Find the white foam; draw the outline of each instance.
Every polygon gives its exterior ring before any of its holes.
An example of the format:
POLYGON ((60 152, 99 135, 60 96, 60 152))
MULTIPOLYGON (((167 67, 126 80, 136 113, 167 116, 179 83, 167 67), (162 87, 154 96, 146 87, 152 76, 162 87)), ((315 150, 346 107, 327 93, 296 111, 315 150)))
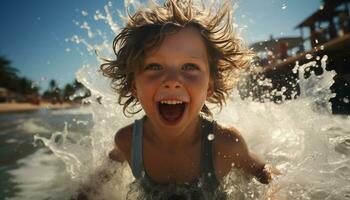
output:
POLYGON ((92 113, 91 108, 90 110, 89 106, 84 106, 82 107, 72 108, 66 109, 62 109, 52 110, 50 114, 55 115, 75 115, 90 114, 92 113))
POLYGON ((12 200, 21 199, 67 199, 67 197, 74 192, 76 187, 70 180, 68 173, 64 170, 64 166, 61 160, 51 154, 48 154, 47 150, 41 149, 33 154, 23 159, 19 160, 17 164, 22 167, 7 172, 13 176, 12 182, 16 183, 18 191, 14 197, 8 198, 12 200))
POLYGON ((29 119, 21 120, 20 119, 19 124, 17 127, 18 131, 23 133, 34 134, 43 133, 47 133, 51 132, 50 130, 45 127, 44 127, 41 125, 39 125, 40 120, 37 118, 31 118, 29 119))

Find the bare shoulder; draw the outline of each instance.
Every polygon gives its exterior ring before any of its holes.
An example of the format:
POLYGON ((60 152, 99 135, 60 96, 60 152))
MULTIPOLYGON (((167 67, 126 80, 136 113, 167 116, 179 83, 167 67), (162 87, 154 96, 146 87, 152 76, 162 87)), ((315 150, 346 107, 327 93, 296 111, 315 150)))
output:
POLYGON ((238 150, 242 151, 247 149, 244 139, 240 133, 236 128, 227 126, 218 123, 216 124, 215 133, 215 138, 216 138, 215 142, 215 146, 219 148, 218 150, 227 151, 238 150))
POLYGON ((133 124, 130 124, 126 126, 119 129, 115 135, 114 140, 116 145, 122 150, 131 145, 132 137, 133 124))
POLYGON ((111 159, 119 162, 130 161, 130 156, 132 140, 132 134, 133 124, 130 124, 118 130, 114 137, 115 147, 110 153, 109 156, 111 159))

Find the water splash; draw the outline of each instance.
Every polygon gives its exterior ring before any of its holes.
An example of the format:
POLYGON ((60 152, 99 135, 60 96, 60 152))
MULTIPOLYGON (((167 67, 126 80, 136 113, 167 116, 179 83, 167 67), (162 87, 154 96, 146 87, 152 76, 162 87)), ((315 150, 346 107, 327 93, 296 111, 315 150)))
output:
POLYGON ((253 150, 270 162, 276 165, 283 172, 282 176, 277 177, 273 183, 271 188, 279 188, 275 191, 275 195, 287 199, 341 199, 345 198, 348 187, 346 183, 349 179, 345 176, 339 173, 339 169, 344 170, 344 174, 349 173, 349 157, 347 152, 349 152, 349 145, 347 141, 349 140, 350 124, 349 118, 331 115, 331 111, 329 99, 335 96, 329 89, 333 82, 333 77, 336 75, 334 71, 325 71, 327 56, 324 56, 321 60, 321 67, 325 72, 320 76, 313 74, 308 78, 305 78, 304 74, 307 68, 315 65, 315 60, 300 66, 297 63, 294 69, 299 72, 299 81, 301 93, 298 99, 281 104, 277 104, 269 102, 263 104, 250 101, 242 101, 237 94, 233 95, 234 101, 230 102, 224 113, 219 114, 217 117, 229 124, 234 123, 242 133, 253 150), (335 134, 333 131, 341 126, 345 128, 335 134), (336 191, 331 191, 331 188, 337 188, 336 191))
POLYGON ((282 10, 286 10, 287 8, 287 4, 284 3, 281 8, 282 10))
MULTIPOLYGON (((232 199, 260 199, 270 194, 287 199, 342 199, 349 196, 349 186, 350 162, 349 158, 350 152, 350 119, 331 115, 329 99, 334 96, 329 89, 333 82, 334 72, 325 71, 327 56, 321 58, 323 73, 320 77, 313 74, 307 79, 303 76, 310 66, 316 66, 316 60, 310 57, 310 62, 300 66, 298 62, 293 70, 299 74, 300 95, 298 99, 278 104, 270 102, 258 103, 248 99, 244 101, 240 99, 238 91, 234 91, 222 113, 216 114, 214 118, 223 123, 232 124, 241 131, 251 149, 270 163, 276 166, 282 171, 283 175, 276 177, 270 186, 264 186, 243 176, 240 172, 232 172, 224 180, 224 188, 232 199)), ((36 136, 36 139, 40 140, 59 158, 64 162, 72 180, 80 184, 85 182, 104 165, 107 154, 113 147, 113 139, 115 131, 134 120, 122 117, 122 108, 116 104, 117 97, 109 86, 109 81, 98 72, 96 66, 84 65, 76 74, 78 80, 91 90, 91 97, 86 99, 90 104, 94 125, 90 133, 86 135, 72 135, 66 126, 65 131, 55 133, 49 139, 36 136)), ((87 52, 92 52, 96 49, 100 52, 107 52, 103 55, 112 55, 110 47, 111 41, 106 32, 96 29, 87 22, 77 22, 78 26, 86 31, 86 36, 72 36, 68 41, 85 45, 87 52), (96 44, 89 40, 94 37, 100 37, 103 42, 96 44)), ((113 179, 101 188, 101 194, 106 198, 125 199, 133 178, 127 165, 116 164, 113 168, 118 171, 113 179)), ((105 24, 114 34, 118 32, 119 26, 114 22, 111 2, 105 6, 103 11, 96 11, 94 19, 105 24)), ((125 9, 134 9, 141 4, 136 1, 125 1, 125 9)), ((259 85, 270 85, 271 81, 267 79, 261 79, 259 85)), ((116 10, 115 14, 123 21, 122 11, 116 10)), ((283 89, 268 95, 283 94, 283 89)))

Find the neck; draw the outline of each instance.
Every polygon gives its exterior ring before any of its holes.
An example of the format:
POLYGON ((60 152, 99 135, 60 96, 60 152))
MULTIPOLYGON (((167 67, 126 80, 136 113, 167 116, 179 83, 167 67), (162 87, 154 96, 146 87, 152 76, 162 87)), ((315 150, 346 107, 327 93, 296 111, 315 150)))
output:
POLYGON ((200 123, 201 125, 201 120, 199 116, 185 127, 173 128, 174 129, 160 127, 154 124, 147 118, 144 125, 145 126, 144 130, 144 134, 147 139, 154 144, 160 148, 169 149, 177 149, 177 148, 195 144, 201 136, 199 133, 201 128, 200 123))

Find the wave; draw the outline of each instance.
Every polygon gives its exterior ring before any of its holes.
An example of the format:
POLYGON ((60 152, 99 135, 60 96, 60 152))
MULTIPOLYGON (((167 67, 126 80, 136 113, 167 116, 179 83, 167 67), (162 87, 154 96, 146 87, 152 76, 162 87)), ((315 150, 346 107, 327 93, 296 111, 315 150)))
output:
POLYGON ((91 108, 88 106, 84 106, 82 107, 72 108, 66 109, 52 110, 51 113, 53 115, 77 115, 88 114, 92 114, 91 108))
POLYGON ((50 155, 46 149, 39 149, 38 151, 27 157, 17 161, 17 164, 22 167, 7 172, 13 176, 12 181, 16 183, 16 187, 18 191, 15 196, 7 199, 11 200, 30 199, 53 199, 51 200, 67 199, 70 194, 72 194, 76 187, 73 182, 71 182, 68 174, 62 161, 51 154, 50 155))
POLYGON ((53 131, 47 128, 42 125, 39 125, 39 124, 41 120, 37 118, 29 118, 31 119, 19 120, 18 119, 17 131, 30 134, 47 133, 51 132, 53 131))

